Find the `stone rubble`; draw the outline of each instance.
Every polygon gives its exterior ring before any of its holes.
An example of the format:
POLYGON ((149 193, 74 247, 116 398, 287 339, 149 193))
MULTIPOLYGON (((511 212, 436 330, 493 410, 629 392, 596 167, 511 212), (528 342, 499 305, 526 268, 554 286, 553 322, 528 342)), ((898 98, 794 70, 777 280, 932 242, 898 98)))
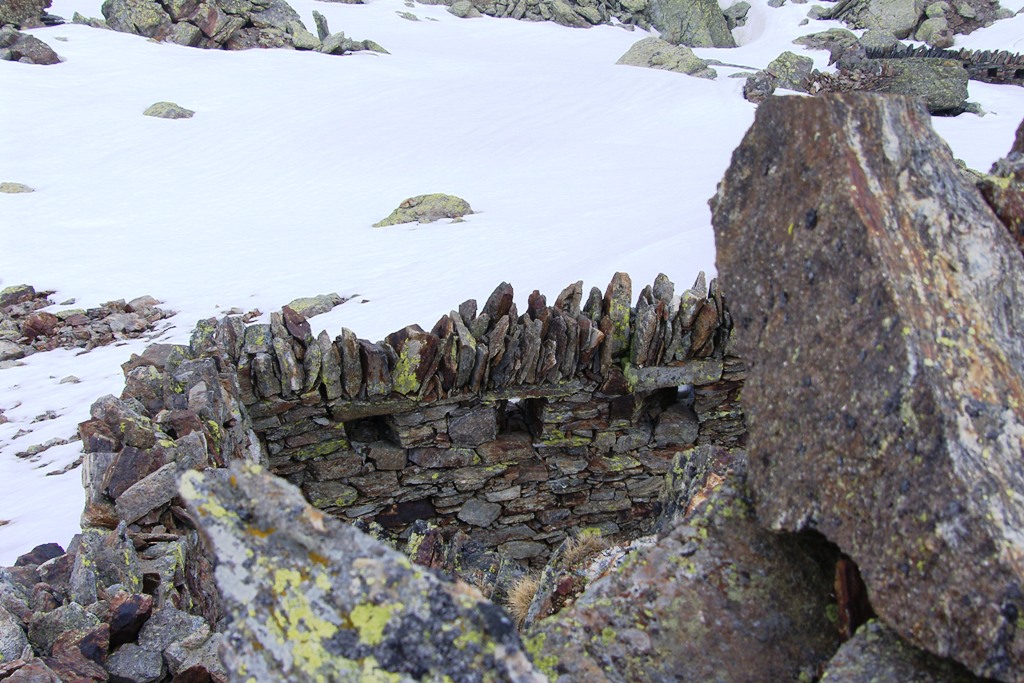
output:
POLYGON ((57 348, 91 350, 96 347, 142 337, 154 332, 157 323, 174 315, 173 311, 161 309, 157 300, 149 296, 138 297, 126 303, 122 300, 108 302, 98 307, 89 309, 65 309, 52 312, 40 310, 54 305, 49 292, 38 292, 29 285, 18 285, 5 288, 0 293, 0 368, 6 367, 2 363, 15 363, 19 359, 37 352, 49 351, 57 348))

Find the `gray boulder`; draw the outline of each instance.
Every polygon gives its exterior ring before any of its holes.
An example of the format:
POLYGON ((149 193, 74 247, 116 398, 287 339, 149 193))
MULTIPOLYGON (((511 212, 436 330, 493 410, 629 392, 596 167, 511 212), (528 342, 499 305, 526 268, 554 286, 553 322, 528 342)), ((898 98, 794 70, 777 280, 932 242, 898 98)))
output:
POLYGON ((730 31, 724 15, 715 0, 650 0, 647 10, 652 25, 661 32, 661 37, 671 43, 692 47, 735 47, 736 43, 730 31))
POLYGON ((851 639, 844 643, 827 665, 822 679, 832 683, 878 683, 883 681, 925 683, 981 683, 979 679, 955 662, 942 659, 906 643, 893 631, 877 620, 872 620, 861 627, 851 639))
POLYGON ((105 0, 100 9, 109 28, 121 32, 131 33, 153 38, 162 38, 168 34, 171 29, 172 21, 171 17, 157 0, 105 0))
POLYGON ((942 49, 952 47, 954 42, 954 36, 953 32, 944 16, 941 15, 937 16, 931 16, 923 21, 917 29, 913 39, 927 43, 929 46, 942 49))
POLYGON ((412 222, 429 223, 444 218, 459 219, 466 215, 474 213, 467 201, 459 197, 440 193, 435 193, 412 197, 404 200, 389 216, 374 224, 373 227, 383 227, 412 222))
POLYGON ((322 40, 322 44, 317 50, 326 54, 337 55, 341 55, 357 51, 370 51, 385 54, 390 54, 383 47, 371 40, 365 40, 359 41, 347 38, 344 32, 337 32, 322 40))
POLYGON ((743 401, 749 424, 751 482, 761 523, 781 531, 815 530, 830 539, 859 566, 874 611, 903 638, 937 655, 956 659, 980 676, 1019 681, 1024 670, 1024 640, 1014 638, 1024 606, 1024 543, 1018 531, 1024 526, 1024 467, 1020 437, 1024 428, 1024 259, 933 129, 924 107, 908 98, 849 93, 812 98, 773 98, 762 104, 712 202, 720 281, 730 300, 738 352, 750 365, 743 401))
POLYGON ((482 16, 482 13, 468 0, 456 0, 448 9, 449 12, 454 15, 461 18, 476 18, 482 16))
POLYGON ((529 662, 515 628, 502 609, 483 599, 477 590, 460 583, 449 583, 412 566, 406 557, 308 505, 297 488, 255 466, 236 463, 232 469, 185 473, 180 492, 208 539, 217 560, 216 579, 230 616, 222 654, 230 679, 310 681, 423 680, 462 679, 467 672, 484 672, 495 680, 539 683, 544 679, 529 662))
POLYGON ((36 612, 32 617, 29 624, 28 639, 36 653, 42 656, 49 655, 54 644, 63 633, 71 631, 86 631, 100 624, 100 620, 77 603, 72 602, 48 612, 36 612))
POLYGON ((636 42, 616 63, 622 65, 638 66, 672 71, 703 78, 713 79, 717 77, 717 72, 708 66, 708 62, 699 58, 687 47, 674 45, 657 37, 649 37, 636 42))
POLYGON ((13 615, 2 606, 0 606, 0 663, 7 662, 19 658, 28 644, 28 640, 20 620, 13 615))
POLYGON ((196 113, 172 102, 157 102, 147 108, 142 115, 153 117, 169 119, 175 119, 190 118, 196 113))
POLYGON ((923 6, 916 0, 840 0, 827 15, 831 18, 842 20, 853 29, 876 29, 889 32, 899 39, 908 38, 918 25, 923 13, 923 6))
POLYGON ((866 50, 886 50, 896 47, 899 42, 895 35, 890 31, 876 28, 865 31, 855 42, 866 50))
POLYGON ((745 25, 747 15, 751 7, 750 3, 743 0, 734 4, 723 10, 723 14, 726 20, 727 26, 730 31, 736 27, 745 25))
MULTIPOLYGON (((13 61, 27 64, 48 65, 60 63, 60 57, 44 42, 33 36, 19 32, 9 28, 0 29, 0 60, 13 61)), ((4 183, 6 193, 25 192, 26 186, 15 183, 4 183)))
POLYGON ((801 92, 808 92, 814 70, 814 61, 809 57, 797 55, 792 52, 786 51, 770 63, 765 70, 773 77, 775 87, 784 88, 801 92))

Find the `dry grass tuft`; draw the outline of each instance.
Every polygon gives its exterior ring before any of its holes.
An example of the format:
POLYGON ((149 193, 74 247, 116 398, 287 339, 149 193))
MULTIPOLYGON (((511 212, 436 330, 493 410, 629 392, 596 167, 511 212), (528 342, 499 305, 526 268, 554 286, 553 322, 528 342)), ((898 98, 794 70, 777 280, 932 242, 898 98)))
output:
POLYGON ((581 565, 594 556, 610 547, 609 541, 599 535, 591 534, 586 534, 568 539, 562 554, 563 566, 568 567, 573 567, 581 565))
POLYGON ((539 586, 539 580, 534 576, 528 575, 520 578, 512 585, 508 591, 506 602, 507 610, 516 622, 517 627, 521 627, 525 621, 531 604, 539 586))

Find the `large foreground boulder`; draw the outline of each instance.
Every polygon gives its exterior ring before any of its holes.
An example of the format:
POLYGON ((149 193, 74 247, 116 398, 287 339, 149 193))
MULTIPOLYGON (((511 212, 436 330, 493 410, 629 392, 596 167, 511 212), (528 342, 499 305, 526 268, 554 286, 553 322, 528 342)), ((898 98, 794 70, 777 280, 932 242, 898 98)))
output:
POLYGON ((745 482, 746 453, 714 447, 699 447, 675 463, 672 470, 686 473, 677 479, 674 521, 668 533, 609 575, 590 584, 574 606, 536 624, 525 633, 526 644, 551 681, 587 681, 591 683, 646 681, 808 681, 839 645, 839 633, 828 617, 837 554, 820 537, 777 534, 761 528, 754 517, 745 482))
POLYGON ((450 583, 412 565, 406 557, 308 505, 296 487, 252 465, 235 465, 232 469, 189 473, 182 480, 181 493, 213 546, 217 559, 216 579, 231 618, 222 655, 232 680, 334 681, 481 680, 538 683, 544 680, 525 655, 515 628, 502 609, 482 598, 478 590, 462 583, 450 583))
POLYGON ((1024 536, 1024 376, 1024 258, 932 129, 925 108, 905 97, 846 94, 811 98, 773 98, 762 104, 712 202, 720 278, 730 300, 738 347, 751 367, 743 396, 750 427, 750 476, 760 522, 779 530, 817 530, 836 544, 859 565, 875 612, 903 638, 938 655, 956 658, 977 674, 1008 681, 1024 681, 1024 536))

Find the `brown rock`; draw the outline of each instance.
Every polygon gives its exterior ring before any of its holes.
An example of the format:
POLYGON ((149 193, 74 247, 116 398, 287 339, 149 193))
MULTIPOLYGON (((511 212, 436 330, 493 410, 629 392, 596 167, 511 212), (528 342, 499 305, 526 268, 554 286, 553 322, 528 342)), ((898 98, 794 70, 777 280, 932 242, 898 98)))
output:
POLYGON ((40 336, 48 337, 53 335, 60 323, 59 319, 54 314, 44 311, 36 311, 28 316, 22 323, 22 335, 32 340, 40 336))
POLYGON ((759 520, 777 530, 816 529, 835 543, 860 567, 874 611, 903 638, 938 655, 954 657, 977 674, 1008 681, 1024 680, 1024 639, 1016 638, 1018 616, 1024 613, 1024 503, 1024 467, 1020 437, 1024 432, 1024 259, 961 172, 921 106, 910 99, 846 94, 815 98, 775 98, 762 104, 712 203, 721 283, 730 297, 739 352, 751 365, 743 395, 750 426, 750 467, 759 520))
POLYGON ((109 609, 109 639, 111 648, 122 644, 135 641, 141 628, 148 619, 153 607, 153 596, 144 594, 130 594, 122 591, 111 599, 109 609))

